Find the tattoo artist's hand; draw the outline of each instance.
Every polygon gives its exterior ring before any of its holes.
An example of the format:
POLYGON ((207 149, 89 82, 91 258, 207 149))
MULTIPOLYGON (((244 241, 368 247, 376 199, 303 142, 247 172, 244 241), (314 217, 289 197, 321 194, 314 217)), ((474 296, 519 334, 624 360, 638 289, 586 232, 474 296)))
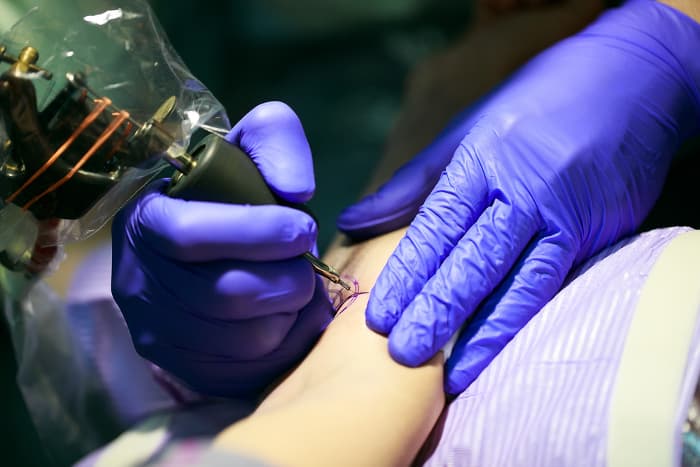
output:
POLYGON ((700 120, 700 26, 677 11, 653 1, 638 0, 604 15, 587 29, 538 56, 501 87, 462 114, 448 130, 374 194, 347 209, 339 218, 339 228, 354 237, 371 236, 412 222, 404 239, 388 262, 372 292, 366 318, 370 328, 389 335, 389 351, 397 361, 411 366, 421 364, 441 349, 453 334, 463 329, 447 365, 446 391, 460 393, 559 289, 572 267, 639 227, 659 195, 674 151, 685 137, 697 133, 700 120))
MULTIPOLYGON (((308 262, 298 256, 315 248, 316 226, 313 218, 298 210, 281 206, 250 206, 188 201, 170 198, 163 193, 168 181, 161 180, 153 184, 137 199, 120 212, 113 223, 113 295, 125 317, 138 352, 202 393, 221 396, 243 396, 255 394, 301 359, 307 352, 330 319, 330 305, 323 286, 308 262)), ((292 110, 284 104, 273 102, 258 106, 243 118, 226 137, 228 141, 238 146, 251 157, 274 192, 288 202, 303 203, 312 197, 315 187, 310 149, 300 122, 292 110)))

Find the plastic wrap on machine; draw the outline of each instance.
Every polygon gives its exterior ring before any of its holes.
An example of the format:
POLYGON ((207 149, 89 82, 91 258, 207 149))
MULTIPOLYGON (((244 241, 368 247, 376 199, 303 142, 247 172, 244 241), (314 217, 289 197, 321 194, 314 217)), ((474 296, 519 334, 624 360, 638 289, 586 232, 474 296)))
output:
POLYGON ((46 286, 34 286, 41 275, 55 266, 62 243, 87 237, 101 228, 132 197, 167 166, 165 161, 177 162, 180 152, 184 153, 197 129, 223 135, 230 127, 222 105, 189 71, 168 42, 145 0, 59 0, 25 2, 32 5, 11 28, 0 35, 0 227, 0 281, 5 315, 9 325, 18 364, 18 382, 43 444, 59 463, 69 463, 114 435, 108 415, 99 420, 82 416, 91 413, 109 414, 113 408, 99 406, 109 402, 78 396, 99 393, 100 384, 89 355, 81 354, 63 306, 46 286))

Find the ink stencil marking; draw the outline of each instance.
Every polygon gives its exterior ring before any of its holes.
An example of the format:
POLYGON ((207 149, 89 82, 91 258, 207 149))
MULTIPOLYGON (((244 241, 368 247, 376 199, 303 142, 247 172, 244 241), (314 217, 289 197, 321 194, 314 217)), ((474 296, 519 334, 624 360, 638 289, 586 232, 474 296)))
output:
POLYGON ((348 291, 338 284, 333 283, 329 283, 328 291, 336 316, 344 312, 356 300, 358 296, 369 292, 360 292, 359 284, 356 278, 346 275, 342 275, 341 278, 347 283, 352 284, 353 291, 348 291))

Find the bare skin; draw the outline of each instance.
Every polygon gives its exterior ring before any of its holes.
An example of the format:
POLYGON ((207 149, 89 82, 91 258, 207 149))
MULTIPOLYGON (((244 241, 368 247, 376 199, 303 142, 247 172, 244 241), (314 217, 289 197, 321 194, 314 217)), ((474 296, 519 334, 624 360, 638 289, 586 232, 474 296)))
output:
MULTIPOLYGON (((408 465, 415 456, 437 420, 444 405, 443 380, 443 357, 441 352, 419 368, 408 368, 394 362, 386 351, 387 339, 365 327, 364 312, 368 295, 361 295, 351 306, 333 321, 308 357, 265 400, 253 415, 233 425, 218 436, 214 444, 219 448, 253 456, 276 465, 300 466, 319 465, 408 465)), ((337 248, 326 259, 357 278, 363 291, 371 287, 388 256, 404 233, 397 231, 358 245, 337 248)))
POLYGON ((700 1, 696 0, 660 0, 660 2, 668 5, 682 12, 696 21, 700 23, 700 1))

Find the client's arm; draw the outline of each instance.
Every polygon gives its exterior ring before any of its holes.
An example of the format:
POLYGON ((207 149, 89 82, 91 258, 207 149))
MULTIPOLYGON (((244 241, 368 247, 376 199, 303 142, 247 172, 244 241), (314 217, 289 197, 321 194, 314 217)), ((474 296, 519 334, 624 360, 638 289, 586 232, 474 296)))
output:
MULTIPOLYGON (((365 326, 364 311, 368 295, 361 295, 352 305, 332 322, 314 349, 294 372, 271 393, 253 415, 233 425, 218 436, 214 445, 277 464, 290 465, 386 465, 410 463, 437 419, 444 403, 442 386, 443 360, 441 353, 420 368, 408 368, 395 363, 388 354, 386 338, 371 331, 365 326)), ((403 233, 395 232, 354 247, 336 247, 326 260, 357 278, 363 291, 370 289, 383 265, 403 233)))
POLYGON ((696 0, 661 0, 661 3, 664 3, 680 11, 699 22, 700 22, 700 3, 696 0))

